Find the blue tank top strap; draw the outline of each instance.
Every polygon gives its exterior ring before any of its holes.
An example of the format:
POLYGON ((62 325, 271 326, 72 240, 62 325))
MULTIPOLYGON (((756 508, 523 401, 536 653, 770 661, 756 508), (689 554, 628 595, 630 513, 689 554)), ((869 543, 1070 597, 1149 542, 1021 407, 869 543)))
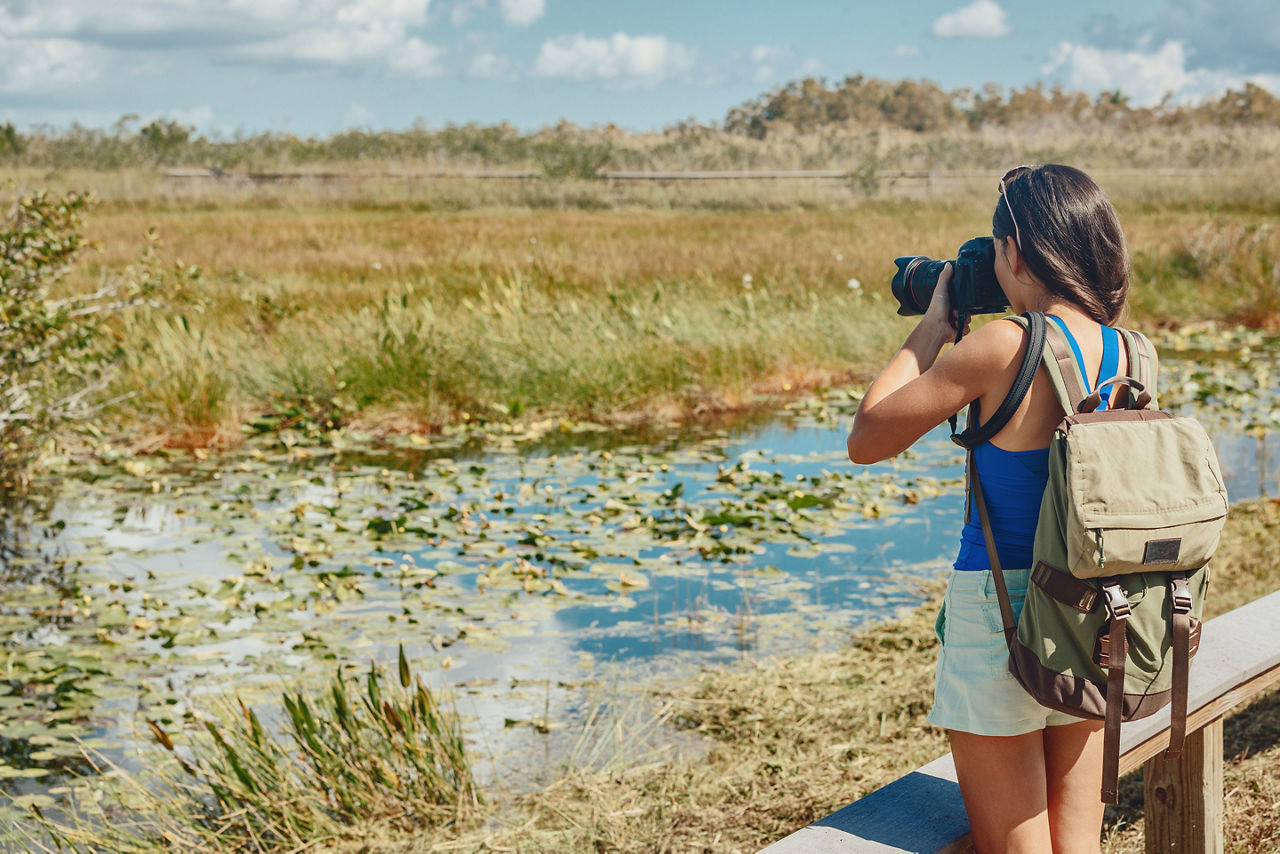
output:
MULTIPOLYGON (((1103 352, 1097 379, 1091 382, 1085 370, 1083 355, 1076 340, 1065 323, 1058 317, 1047 314, 1046 316, 1062 331, 1068 342, 1087 387, 1085 392, 1090 392, 1104 379, 1108 379, 1117 375, 1119 366, 1119 332, 1108 325, 1101 325, 1103 342, 1103 352)), ((1112 387, 1108 386, 1101 394, 1102 402, 1098 409, 1106 409, 1112 387)))
MULTIPOLYGON (((1102 324, 1103 352, 1097 383, 1116 376, 1119 372, 1119 332, 1113 328, 1102 324)), ((1110 394, 1114 386, 1109 386, 1101 392, 1102 402, 1098 409, 1107 409, 1110 394)))

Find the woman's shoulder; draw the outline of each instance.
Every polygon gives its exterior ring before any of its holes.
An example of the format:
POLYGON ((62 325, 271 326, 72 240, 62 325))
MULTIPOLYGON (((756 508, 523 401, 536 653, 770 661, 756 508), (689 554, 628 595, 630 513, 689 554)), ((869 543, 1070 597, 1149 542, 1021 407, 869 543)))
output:
POLYGON ((984 324, 965 337, 956 348, 957 352, 963 351, 964 356, 985 368, 997 370, 1020 358, 1027 344, 1028 338, 1025 328, 1012 317, 1004 317, 984 324))

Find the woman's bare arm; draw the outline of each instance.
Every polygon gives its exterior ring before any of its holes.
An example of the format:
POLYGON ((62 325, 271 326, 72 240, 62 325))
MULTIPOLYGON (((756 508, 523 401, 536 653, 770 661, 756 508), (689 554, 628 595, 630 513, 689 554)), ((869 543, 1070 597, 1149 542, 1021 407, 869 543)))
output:
POLYGON ((1010 382, 1023 341, 1023 332, 1011 323, 988 323, 939 358, 942 347, 954 337, 954 329, 946 319, 950 313, 945 294, 945 282, 941 278, 928 312, 863 396, 846 443, 851 461, 867 465, 901 453, 930 430, 995 385, 1010 382))

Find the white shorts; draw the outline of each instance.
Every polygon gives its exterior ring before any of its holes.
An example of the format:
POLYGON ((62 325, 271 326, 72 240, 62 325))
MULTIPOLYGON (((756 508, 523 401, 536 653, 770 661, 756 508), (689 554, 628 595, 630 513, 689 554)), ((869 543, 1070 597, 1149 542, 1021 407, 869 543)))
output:
MULTIPOLYGON (((934 627, 942 643, 937 666, 933 706, 927 718, 931 725, 986 736, 1018 735, 1054 726, 1076 723, 1083 719, 1039 705, 1018 683, 1008 669, 1009 652, 1006 645, 993 576, 990 570, 958 570, 951 572, 942 609, 934 627)), ((1016 622, 1024 600, 1030 570, 1006 570, 1004 574, 1016 622)))

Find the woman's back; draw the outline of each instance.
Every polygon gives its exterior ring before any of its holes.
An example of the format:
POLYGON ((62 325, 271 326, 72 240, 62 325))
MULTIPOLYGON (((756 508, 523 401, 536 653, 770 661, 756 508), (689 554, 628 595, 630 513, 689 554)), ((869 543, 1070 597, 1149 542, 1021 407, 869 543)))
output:
MULTIPOLYGON (((1045 371, 1041 368, 1037 373, 1024 402, 1005 427, 992 440, 993 444, 1007 451, 1041 450, 1048 447, 1054 431, 1064 415, 1045 371)), ((1110 338, 1110 347, 1104 345, 1103 325, 1087 317, 1076 307, 1058 303, 1048 307, 1050 317, 1055 319, 1075 342, 1082 375, 1091 380, 1091 386, 1118 373, 1118 368, 1113 367, 1102 377, 1104 351, 1110 349, 1106 364, 1116 366, 1127 363, 1127 353, 1122 339, 1117 336, 1110 338)), ((1025 351, 1027 339, 1020 325, 999 321, 988 326, 1001 328, 994 345, 1004 351, 1009 369, 987 385, 979 399, 981 413, 993 413, 1006 396, 1025 351)))
MULTIPOLYGON (((1040 504, 1048 474, 1048 441, 1064 414, 1041 367, 1033 387, 1040 386, 1038 395, 1029 393, 1023 408, 1028 410, 1012 429, 1006 428, 990 441, 974 448, 973 463, 985 487, 991 525, 1002 566, 1014 569, 1029 568, 1040 504), (1015 450, 1003 446, 1006 442, 1015 446, 1028 444, 1033 447, 1015 450)), ((1126 356, 1123 341, 1115 329, 1089 321, 1075 324, 1079 328, 1093 327, 1097 334, 1098 347, 1090 349, 1090 356, 1096 356, 1096 368, 1085 358, 1083 345, 1064 320, 1054 315, 1048 315, 1048 320, 1064 332, 1091 391, 1104 380, 1117 375, 1126 356)), ((974 497, 970 494, 959 552, 953 566, 958 570, 989 570, 991 565, 974 497)), ((1103 394, 1109 398, 1109 388, 1103 394)))

